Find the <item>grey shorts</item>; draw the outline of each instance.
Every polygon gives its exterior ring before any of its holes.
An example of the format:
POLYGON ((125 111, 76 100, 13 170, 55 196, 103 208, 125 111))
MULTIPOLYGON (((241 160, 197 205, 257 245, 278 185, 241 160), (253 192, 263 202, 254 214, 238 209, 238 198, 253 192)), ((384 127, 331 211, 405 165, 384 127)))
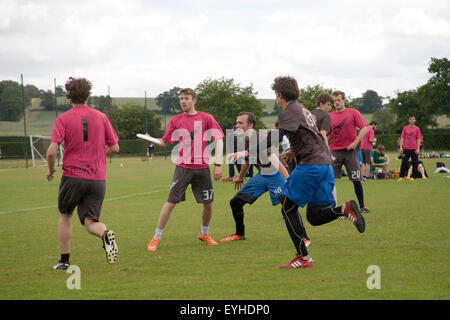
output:
POLYGON ((178 166, 176 166, 167 202, 178 203, 185 200, 185 192, 190 183, 195 198, 198 203, 212 203, 214 198, 213 187, 209 168, 199 169, 189 169, 178 166))
POLYGON ((76 206, 81 225, 83 225, 86 217, 95 221, 99 221, 101 209, 105 194, 105 180, 91 180, 81 179, 63 176, 60 183, 58 198, 58 209, 61 214, 72 214, 76 206))
POLYGON ((333 164, 333 168, 336 180, 337 179, 341 178, 342 174, 342 166, 344 165, 346 169, 348 176, 351 181, 361 181, 359 161, 355 150, 334 150, 330 152, 336 158, 333 164))
POLYGON ((372 162, 372 150, 366 149, 361 149, 362 160, 363 164, 371 164, 372 162))

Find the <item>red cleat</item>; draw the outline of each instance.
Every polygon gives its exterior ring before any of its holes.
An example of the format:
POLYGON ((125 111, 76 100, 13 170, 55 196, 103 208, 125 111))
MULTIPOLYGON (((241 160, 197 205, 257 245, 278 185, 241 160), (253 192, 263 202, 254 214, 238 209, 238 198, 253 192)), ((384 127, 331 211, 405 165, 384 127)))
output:
POLYGON ((313 266, 313 260, 314 259, 310 258, 307 260, 303 260, 303 256, 299 255, 297 257, 293 259, 290 263, 279 266, 282 268, 312 268, 313 266))

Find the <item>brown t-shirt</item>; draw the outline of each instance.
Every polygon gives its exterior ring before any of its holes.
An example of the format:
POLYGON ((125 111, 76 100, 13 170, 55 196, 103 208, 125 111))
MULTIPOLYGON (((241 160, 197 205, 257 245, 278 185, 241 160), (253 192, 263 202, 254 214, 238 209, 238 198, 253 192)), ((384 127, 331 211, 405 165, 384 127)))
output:
POLYGON ((298 165, 327 165, 331 164, 331 154, 323 138, 318 129, 311 112, 302 105, 302 104, 295 101, 290 103, 283 111, 279 123, 279 128, 287 131, 287 135, 292 149, 296 157, 298 165))
POLYGON ((312 113, 319 131, 323 130, 327 132, 330 132, 331 124, 331 119, 329 113, 321 109, 317 108, 311 111, 311 113, 312 113))

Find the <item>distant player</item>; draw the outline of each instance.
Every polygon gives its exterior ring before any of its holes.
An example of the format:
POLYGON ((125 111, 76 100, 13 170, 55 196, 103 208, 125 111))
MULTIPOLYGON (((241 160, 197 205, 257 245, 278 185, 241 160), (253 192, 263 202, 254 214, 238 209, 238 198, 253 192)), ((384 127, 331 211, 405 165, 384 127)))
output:
POLYGON ((154 151, 155 147, 154 147, 153 143, 149 143, 148 146, 148 152, 149 162, 152 162, 154 151))
MULTIPOLYGON (((238 240, 245 240, 244 210, 243 207, 247 204, 252 204, 265 193, 269 192, 272 205, 274 206, 280 203, 279 198, 282 192, 285 181, 289 175, 287 170, 281 163, 277 155, 271 152, 270 147, 265 153, 265 159, 261 159, 259 151, 256 155, 256 159, 251 160, 259 172, 242 186, 246 172, 249 166, 250 159, 246 159, 245 163, 242 164, 239 177, 235 177, 232 181, 240 191, 230 200, 230 204, 233 217, 235 221, 236 232, 227 237, 220 240, 222 242, 226 242, 238 240)), ((242 139, 246 139, 244 148, 248 151, 251 140, 257 143, 262 137, 266 138, 266 134, 254 130, 256 123, 256 118, 254 114, 249 112, 241 112, 238 116, 236 120, 237 133, 242 139)), ((302 236, 308 244, 310 241, 306 235, 306 231, 303 229, 302 236)))
POLYGON ((378 125, 376 121, 371 121, 367 128, 367 132, 361 142, 361 148, 363 167, 362 165, 361 171, 363 180, 368 180, 370 172, 370 168, 372 161, 373 146, 376 142, 375 134, 374 132, 378 125))
POLYGON ((330 113, 331 122, 330 143, 330 150, 335 159, 333 163, 334 174, 336 179, 340 179, 342 175, 342 166, 345 166, 349 179, 353 182, 356 195, 362 212, 370 212, 366 207, 365 209, 363 187, 361 181, 361 174, 359 162, 356 152, 356 148, 367 132, 366 123, 358 110, 345 107, 345 93, 341 91, 335 91, 333 94, 335 110, 330 113), (357 135, 357 128, 361 129, 357 135))
POLYGON ((70 249, 72 233, 72 214, 76 206, 80 221, 88 232, 102 239, 108 263, 113 263, 117 260, 118 249, 113 231, 108 229, 103 223, 99 222, 102 205, 105 193, 106 155, 119 152, 118 138, 113 128, 105 114, 87 106, 87 101, 90 94, 91 84, 88 80, 81 78, 76 79, 71 77, 65 84, 68 98, 73 105, 71 109, 57 117, 52 131, 51 144, 48 149, 47 154, 48 169, 47 180, 52 181, 56 172, 55 163, 58 149, 61 143, 64 143, 63 175, 60 183, 58 199, 58 208, 61 213, 58 226, 58 233, 61 257, 60 261, 52 268, 66 270, 70 265, 70 249))
POLYGON ((213 188, 209 166, 209 154, 204 152, 208 145, 208 140, 204 138, 209 135, 216 141, 216 160, 214 166, 214 179, 218 181, 222 176, 221 164, 223 160, 223 139, 224 135, 219 125, 211 114, 195 110, 196 94, 194 90, 187 88, 181 90, 179 96, 182 113, 170 119, 164 135, 160 140, 162 148, 171 143, 179 142, 180 150, 175 163, 175 169, 169 194, 168 199, 161 210, 155 234, 147 247, 148 251, 156 251, 160 242, 164 228, 169 220, 172 211, 178 203, 185 200, 185 191, 190 184, 197 202, 203 205, 201 231, 198 237, 209 245, 217 245, 209 233, 209 226, 212 215, 212 205, 214 197, 213 188))
POLYGON ((401 166, 400 171, 400 177, 407 177, 409 166, 408 162, 410 158, 413 165, 413 171, 417 171, 418 165, 418 156, 420 152, 420 147, 422 139, 422 135, 419 127, 415 125, 416 119, 412 114, 409 118, 409 124, 403 127, 401 136, 400 141, 400 153, 403 154, 401 166))

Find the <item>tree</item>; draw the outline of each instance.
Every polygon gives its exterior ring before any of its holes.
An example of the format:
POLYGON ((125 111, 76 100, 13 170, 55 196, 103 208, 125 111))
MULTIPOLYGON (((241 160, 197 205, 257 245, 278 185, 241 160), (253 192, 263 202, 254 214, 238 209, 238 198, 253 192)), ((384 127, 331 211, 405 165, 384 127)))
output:
POLYGON ((40 93, 41 103, 40 105, 46 110, 54 110, 55 106, 55 100, 54 93, 50 90, 46 90, 48 91, 41 90, 40 93))
POLYGON ((381 108, 374 113, 372 117, 372 120, 377 122, 377 131, 378 131, 382 134, 390 133, 392 130, 396 115, 395 114, 391 112, 389 108, 381 108))
POLYGON ((88 105, 93 106, 98 110, 103 112, 110 109, 112 105, 112 98, 109 96, 104 96, 100 95, 102 96, 90 96, 88 101, 88 105))
MULTIPOLYGON (((19 83, 12 81, 9 80, 5 81, 0 81, 0 120, 5 121, 19 121, 23 115, 22 104, 22 91, 21 87, 19 83)), ((25 99, 25 106, 28 107, 31 101, 30 97, 24 95, 25 99)))
POLYGON ((316 108, 317 108, 316 99, 317 101, 317 96, 322 92, 326 92, 330 94, 332 94, 333 90, 331 89, 325 88, 318 84, 317 84, 313 86, 308 86, 304 88, 300 88, 299 100, 307 109, 312 110, 316 108))
POLYGON ((262 118, 265 106, 261 101, 256 98, 256 93, 251 85, 247 87, 241 87, 233 81, 235 79, 224 79, 226 78, 214 79, 209 78, 199 83, 196 89, 197 97, 196 109, 212 114, 223 130, 232 128, 235 123, 237 115, 243 111, 253 112, 257 119, 256 129, 265 128, 262 118))
MULTIPOLYGON (((128 103, 120 107, 113 106, 107 113, 109 120, 115 129, 117 134, 120 139, 136 139, 136 133, 145 133, 145 120, 144 107, 143 107, 133 103, 128 103)), ((147 123, 148 133, 153 136, 158 137, 162 136, 163 132, 161 126, 161 121, 154 112, 147 109, 147 123)))
POLYGON ((179 112, 180 110, 179 97, 179 91, 182 89, 178 87, 174 87, 168 91, 166 91, 160 94, 156 97, 156 104, 161 108, 161 112, 165 114, 173 113, 174 114, 179 112))
POLYGON ((436 115, 431 108, 423 99, 423 97, 418 90, 411 90, 397 93, 397 97, 390 100, 388 106, 397 116, 396 122, 394 124, 394 128, 396 132, 400 132, 403 127, 408 123, 408 119, 410 115, 414 115, 417 121, 416 123, 422 130, 426 130, 427 126, 435 127, 437 126, 436 115))
POLYGON ((429 104, 435 113, 440 115, 443 114, 450 118, 450 61, 446 58, 439 59, 435 58, 431 58, 429 65, 428 70, 432 75, 431 77, 425 85, 419 88, 421 95, 423 95, 424 101, 429 104))
POLYGON ((362 113, 373 113, 382 108, 382 99, 378 94, 376 91, 370 90, 368 90, 364 93, 363 94, 361 98, 359 98, 355 99, 355 104, 357 109, 362 113))

